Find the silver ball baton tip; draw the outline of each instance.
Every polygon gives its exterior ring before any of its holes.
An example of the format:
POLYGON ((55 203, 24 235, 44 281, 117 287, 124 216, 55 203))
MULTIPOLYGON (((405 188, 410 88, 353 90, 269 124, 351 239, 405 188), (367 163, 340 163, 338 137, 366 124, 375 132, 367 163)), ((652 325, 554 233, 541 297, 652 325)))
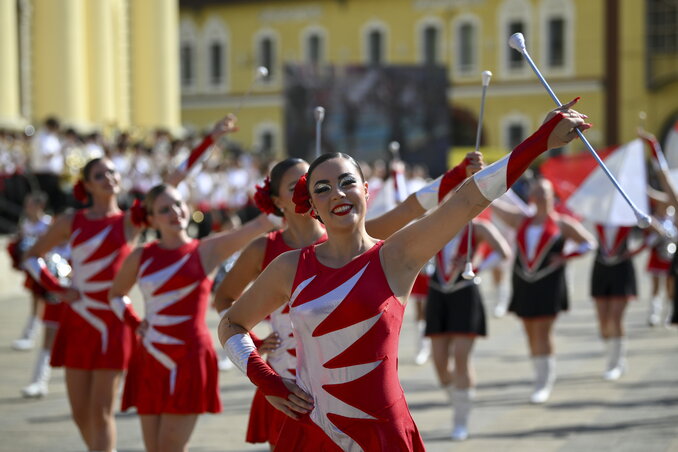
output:
POLYGON ((510 47, 522 53, 526 51, 525 39, 522 33, 514 33, 509 39, 508 43, 510 47))
POLYGON ((389 143, 389 151, 392 153, 396 153, 399 151, 400 147, 400 143, 396 141, 393 141, 389 143))
POLYGON ((487 70, 485 71, 483 71, 481 75, 482 79, 482 85, 484 86, 488 86, 490 82, 490 80, 492 76, 493 75, 491 71, 487 70))
POLYGON ((466 262, 464 271, 462 274, 462 278, 466 280, 470 280, 474 279, 476 275, 475 274, 472 267, 472 263, 470 262, 466 262))
POLYGON ((269 70, 265 67, 263 66, 259 66, 257 69, 257 78, 261 78, 262 79, 268 76, 269 72, 269 70))
POLYGON ((641 212, 637 211, 636 214, 637 222, 638 226, 642 229, 644 229, 648 228, 652 224, 652 220, 650 216, 641 212))
POLYGON ((314 114, 316 121, 323 121, 324 119, 325 114, 325 110, 323 107, 319 106, 317 106, 314 111, 314 114))

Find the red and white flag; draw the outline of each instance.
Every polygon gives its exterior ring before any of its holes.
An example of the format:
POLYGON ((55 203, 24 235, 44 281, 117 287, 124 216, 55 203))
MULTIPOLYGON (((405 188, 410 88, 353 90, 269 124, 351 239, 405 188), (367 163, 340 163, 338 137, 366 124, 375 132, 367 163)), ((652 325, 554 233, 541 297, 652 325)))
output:
MULTIPOLYGON (((632 210, 591 155, 582 153, 577 155, 567 155, 550 158, 541 166, 541 173, 552 182, 556 193, 572 212, 590 222, 612 226, 632 226, 637 224, 637 220, 632 210)), ((601 151, 599 155, 629 197, 642 212, 649 211, 647 192, 646 166, 643 143, 639 138, 623 145, 601 151)))

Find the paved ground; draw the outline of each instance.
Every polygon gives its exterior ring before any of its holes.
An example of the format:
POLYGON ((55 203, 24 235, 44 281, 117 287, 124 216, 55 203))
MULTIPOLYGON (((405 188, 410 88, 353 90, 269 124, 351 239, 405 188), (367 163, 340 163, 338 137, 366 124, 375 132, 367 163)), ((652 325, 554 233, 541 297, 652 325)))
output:
MULTIPOLYGON (((401 341, 400 376, 414 417, 430 451, 606 451, 678 451, 678 330, 661 328, 650 329, 645 322, 647 296, 630 306, 626 323, 628 330, 630 371, 620 382, 608 383, 600 378, 604 363, 601 344, 597 338, 592 307, 586 295, 591 259, 584 258, 572 266, 570 276, 574 286, 571 312, 559 319, 556 329, 556 342, 558 361, 558 381, 551 400, 545 406, 532 406, 526 403, 531 387, 532 373, 520 324, 515 318, 489 319, 490 338, 477 342, 475 360, 478 378, 477 398, 471 421, 472 438, 464 443, 453 443, 447 439, 450 432, 451 411, 442 392, 437 386, 431 363, 420 367, 412 364, 414 331, 410 310, 401 341)), ((54 372, 48 397, 41 400, 24 400, 19 395, 19 389, 29 381, 35 352, 14 352, 8 345, 20 332, 28 310, 28 299, 20 287, 20 275, 10 269, 4 251, 0 255, 0 304, 4 314, 0 319, 0 451, 73 451, 84 450, 70 417, 61 369, 54 372)), ((235 371, 220 374, 224 413, 202 417, 191 441, 191 451, 267 451, 267 447, 247 445, 243 440, 252 388, 248 380, 235 371)), ((138 420, 134 414, 118 414, 118 451, 143 451, 138 420)), ((209 325, 214 330, 217 322, 216 315, 210 314, 209 325)), ((644 267, 646 256, 642 255, 636 263, 639 270, 644 267)), ((647 284, 641 280, 641 295, 647 295, 647 284)), ((493 304, 493 294, 487 291, 487 305, 493 304)))

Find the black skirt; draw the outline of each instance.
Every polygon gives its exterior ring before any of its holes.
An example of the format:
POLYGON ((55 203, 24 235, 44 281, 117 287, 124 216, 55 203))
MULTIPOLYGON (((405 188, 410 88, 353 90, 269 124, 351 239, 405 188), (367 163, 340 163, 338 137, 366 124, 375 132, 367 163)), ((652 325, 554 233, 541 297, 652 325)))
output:
POLYGON ((611 265, 604 264, 596 260, 593 267, 591 286, 591 297, 637 296, 637 290, 634 266, 631 260, 627 260, 611 265))
POLYGON ((514 271, 512 280, 513 282, 513 290, 509 310, 522 318, 550 317, 556 315, 561 311, 566 311, 569 307, 569 301, 565 275, 565 268, 562 267, 541 278, 534 281, 527 281, 520 276, 514 271))
POLYGON ((450 293, 445 293, 429 286, 426 308, 426 335, 451 334, 466 334, 486 336, 487 332, 485 313, 480 293, 477 285, 472 284, 450 293))

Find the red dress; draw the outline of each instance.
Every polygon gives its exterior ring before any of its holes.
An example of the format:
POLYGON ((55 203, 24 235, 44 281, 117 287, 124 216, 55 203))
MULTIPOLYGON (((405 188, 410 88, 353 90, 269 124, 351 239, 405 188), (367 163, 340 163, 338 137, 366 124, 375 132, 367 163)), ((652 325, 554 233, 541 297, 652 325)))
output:
MULTIPOLYGON (((252 403, 246 439, 248 443, 259 443, 266 442, 275 445, 282 426, 288 416, 268 403, 263 393, 257 387, 252 403)), ((281 343, 278 349, 267 356, 268 363, 278 374, 286 378, 294 379, 296 374, 296 341, 293 335, 288 305, 284 305, 269 315, 272 329, 280 335, 281 343)), ((282 229, 268 234, 265 252, 261 267, 262 272, 278 255, 294 249, 286 244, 283 238, 282 229)), ((317 243, 324 242, 328 238, 324 234, 317 243)))
POLYGON ((72 265, 72 286, 81 292, 81 298, 77 301, 63 306, 60 326, 56 336, 51 358, 51 366, 56 367, 62 366, 80 369, 108 369, 123 370, 127 368, 134 341, 133 332, 112 311, 108 301, 108 292, 115 275, 130 251, 125 235, 124 220, 124 212, 99 219, 87 219, 84 209, 74 214, 70 243, 72 265))
POLYGON ((314 397, 314 409, 299 421, 285 420, 275 451, 318 451, 322 450, 379 451, 424 451, 423 442, 411 416, 397 374, 399 336, 405 308, 391 291, 382 268, 379 253, 382 241, 346 265, 337 269, 326 267, 317 260, 314 245, 301 250, 290 303, 290 313, 297 342, 297 384, 314 397))
POLYGON ((211 283, 203 269, 198 250, 200 241, 194 240, 176 249, 169 250, 161 247, 155 242, 143 247, 137 280, 145 302, 145 319, 148 323, 148 329, 136 349, 126 379, 123 395, 122 410, 136 405, 139 414, 194 414, 208 412, 216 413, 221 411, 219 393, 217 360, 206 321, 206 312, 208 308, 211 283))

